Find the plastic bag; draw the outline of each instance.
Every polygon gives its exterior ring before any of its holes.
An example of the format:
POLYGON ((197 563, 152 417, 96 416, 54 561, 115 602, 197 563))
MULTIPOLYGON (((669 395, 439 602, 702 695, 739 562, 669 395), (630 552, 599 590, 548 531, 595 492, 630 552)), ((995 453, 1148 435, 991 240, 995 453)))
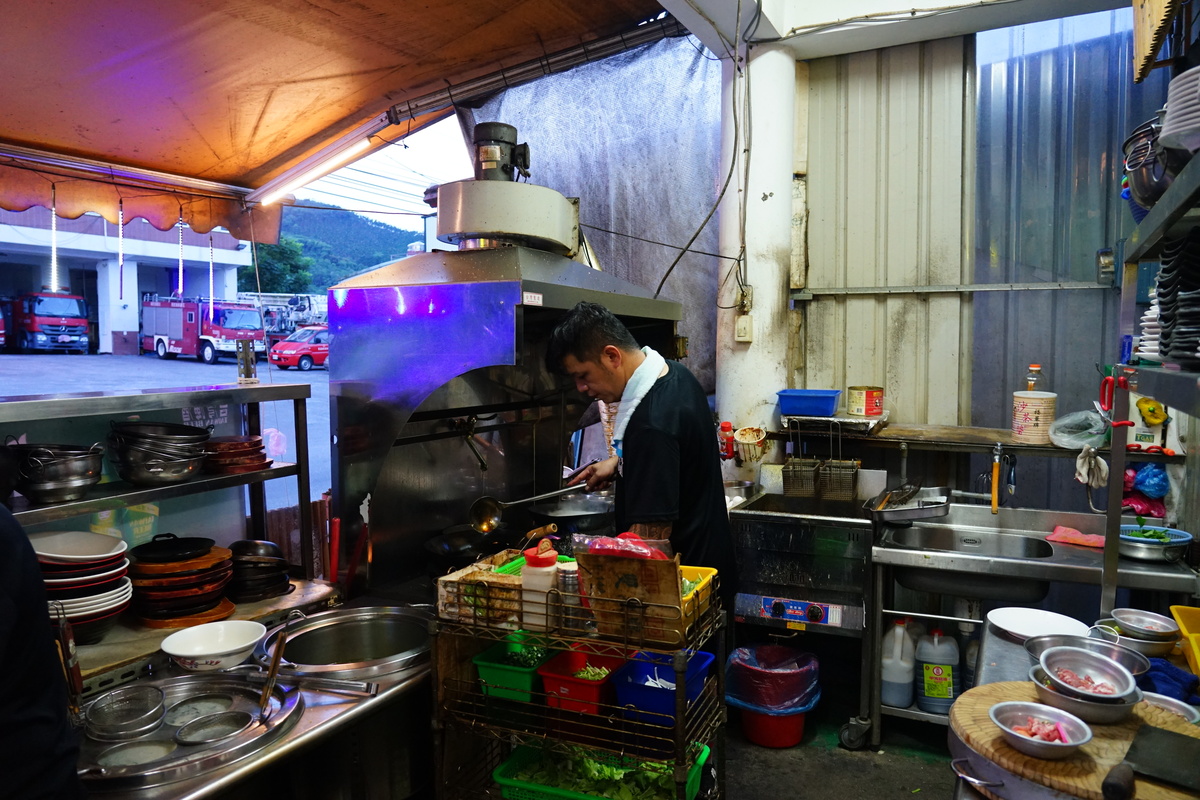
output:
POLYGON ((1123 492, 1129 492, 1133 490, 1137 474, 1137 470, 1132 467, 1127 467, 1124 472, 1123 487, 1123 492))
POLYGON ((645 540, 631 532, 624 532, 615 537, 586 534, 573 534, 572 541, 575 553, 603 554, 660 560, 670 560, 674 552, 668 540, 645 540))
POLYGON ((1054 420, 1051 424, 1049 434, 1052 443, 1059 447, 1071 449, 1080 449, 1086 446, 1101 447, 1106 442, 1108 423, 1100 414, 1094 411, 1077 411, 1054 420))
POLYGON ((1137 491, 1133 491, 1124 497, 1122 502, 1124 507, 1130 508, 1136 514, 1140 516, 1159 518, 1164 518, 1166 514, 1165 506, 1161 500, 1149 498, 1137 491))
POLYGON ((732 706, 771 716, 783 716, 807 712, 815 706, 820 697, 819 666, 815 656, 781 645, 761 645, 754 647, 739 647, 732 652, 726 664, 726 703, 732 706))
POLYGON ((1133 488, 1149 498, 1158 499, 1165 497, 1170 488, 1170 482, 1165 469, 1162 464, 1148 463, 1141 466, 1134 479, 1133 488))

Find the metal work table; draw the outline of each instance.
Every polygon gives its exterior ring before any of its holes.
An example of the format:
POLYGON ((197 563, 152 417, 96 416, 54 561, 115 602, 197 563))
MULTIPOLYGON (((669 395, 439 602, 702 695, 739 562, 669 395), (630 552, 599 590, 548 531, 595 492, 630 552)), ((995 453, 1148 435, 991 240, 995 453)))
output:
MULTIPOLYGON (((296 724, 280 741, 237 761, 192 778, 153 787, 129 790, 104 791, 102 782, 88 782, 87 787, 92 796, 106 800, 198 800, 223 795, 255 773, 281 763, 307 746, 326 740, 334 734, 347 729, 350 725, 420 686, 429 677, 429 663, 373 679, 379 686, 379 693, 373 697, 361 697, 327 691, 301 689, 305 707, 296 724)), ((191 674, 179 671, 166 673, 163 677, 191 674)))
MULTIPOLYGON (((1017 643, 1006 637, 990 623, 986 623, 982 632, 977 658, 976 679, 976 686, 996 682, 1028 680, 1030 663, 1029 657, 1022 644, 1017 643)), ((954 800, 984 800, 985 796, 964 781, 958 780, 953 796, 954 800)))

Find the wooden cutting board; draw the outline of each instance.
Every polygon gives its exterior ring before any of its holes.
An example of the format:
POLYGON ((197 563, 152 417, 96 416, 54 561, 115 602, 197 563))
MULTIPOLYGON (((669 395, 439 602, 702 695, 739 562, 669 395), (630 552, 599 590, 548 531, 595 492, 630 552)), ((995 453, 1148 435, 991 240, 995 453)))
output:
MULTIPOLYGON (((1131 716, 1121 723, 1109 725, 1090 723, 1094 738, 1069 758, 1055 761, 1035 758, 1013 749, 1004 739, 1000 730, 988 716, 991 706, 1004 701, 1040 702, 1032 681, 994 683, 974 688, 960 696, 952 706, 949 717, 952 730, 971 748, 1000 767, 1026 779, 1085 800, 1103 800, 1101 784, 1110 769, 1122 761, 1140 725, 1149 724, 1200 739, 1200 726, 1193 726, 1173 713, 1144 702, 1137 705, 1131 716)), ((1148 780, 1139 775, 1136 779, 1136 797, 1140 800, 1187 800, 1194 795, 1166 784, 1148 780)))
POLYGON ((142 617, 137 617, 137 621, 146 628, 161 629, 185 628, 204 623, 213 622, 225 619, 230 616, 237 610, 235 604, 227 598, 222 598, 221 602, 214 608, 204 612, 184 617, 157 619, 142 617))

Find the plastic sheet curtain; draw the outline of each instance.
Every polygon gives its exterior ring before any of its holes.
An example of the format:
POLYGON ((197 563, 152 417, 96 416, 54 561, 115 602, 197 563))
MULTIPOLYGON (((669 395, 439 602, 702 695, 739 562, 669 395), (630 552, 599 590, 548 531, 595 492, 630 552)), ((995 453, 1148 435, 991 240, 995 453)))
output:
MULTIPOLYGON (((520 142, 529 142, 531 153, 530 181, 579 199, 582 227, 606 272, 654 291, 679 250, 650 242, 683 246, 710 210, 727 166, 719 165, 721 63, 693 37, 669 39, 507 90, 474 109, 460 109, 468 140, 474 122, 498 121, 516 126, 520 142)), ((660 296, 684 304, 679 332, 689 338, 690 355, 686 363, 709 393, 715 388, 716 287, 722 260, 689 252, 674 269, 660 296)), ((691 249, 708 254, 717 252, 717 218, 715 214, 691 249)))
MULTIPOLYGON (((1123 171, 1121 145, 1126 136, 1165 103, 1168 69, 1155 70, 1143 84, 1132 83, 1132 11, 1124 9, 980 33, 976 38, 977 90, 976 204, 974 281, 978 283, 1094 281, 1096 252, 1129 235, 1134 225, 1127 203, 1119 197, 1123 171)), ((972 425, 1009 428, 1012 395, 1031 361, 1044 365, 1061 415, 1090 407, 1100 381, 1093 363, 1112 363, 1118 355, 1117 296, 1108 289, 1053 291, 982 292, 974 294, 972 425)), ((1022 458, 1016 486, 1020 504, 1087 510, 1081 487, 1072 480, 1072 463, 1066 459, 1022 458)), ((979 460, 972 473, 981 473, 985 465, 979 460)))

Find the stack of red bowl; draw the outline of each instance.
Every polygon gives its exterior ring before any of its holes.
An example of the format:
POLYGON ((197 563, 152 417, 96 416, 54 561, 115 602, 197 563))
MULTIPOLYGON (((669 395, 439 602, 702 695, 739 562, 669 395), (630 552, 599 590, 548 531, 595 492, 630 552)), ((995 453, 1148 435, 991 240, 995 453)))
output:
POLYGON ((257 435, 211 437, 205 444, 206 457, 204 463, 204 470, 209 473, 222 474, 236 474, 256 471, 266 469, 273 461, 267 458, 261 436, 257 435))
POLYGON ((131 602, 132 585, 128 575, 129 562, 125 555, 127 546, 124 540, 113 536, 85 531, 55 531, 29 534, 41 568, 52 620, 63 614, 71 623, 77 644, 96 644, 116 624, 118 616, 131 602))

